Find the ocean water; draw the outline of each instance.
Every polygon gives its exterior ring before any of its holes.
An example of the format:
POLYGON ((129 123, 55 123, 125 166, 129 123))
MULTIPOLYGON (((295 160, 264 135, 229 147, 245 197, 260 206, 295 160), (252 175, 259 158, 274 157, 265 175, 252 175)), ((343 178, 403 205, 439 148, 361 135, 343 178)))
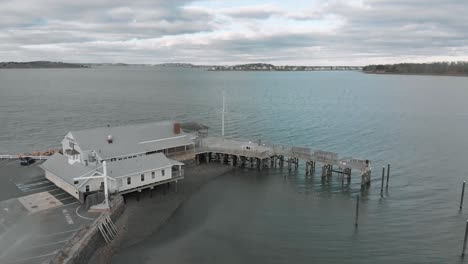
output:
POLYGON ((212 134, 220 134, 222 91, 227 95, 226 134, 230 136, 304 146, 338 152, 342 155, 371 159, 374 168, 371 189, 361 194, 358 175, 354 175, 349 186, 336 175, 327 183, 318 175, 306 177, 303 168, 290 174, 286 170, 238 171, 215 180, 205 186, 177 211, 173 219, 158 233, 139 244, 121 251, 114 259, 115 264, 138 260, 142 263, 358 263, 462 263, 460 256, 468 211, 458 209, 462 181, 468 179, 465 165, 468 155, 468 78, 431 76, 370 75, 357 72, 212 72, 191 69, 135 67, 104 67, 87 69, 52 69, 0 70, 0 153, 19 153, 56 147, 67 131, 96 126, 138 123, 168 119, 199 121, 208 125, 212 134), (380 193, 380 168, 388 163, 392 164, 390 188, 382 197, 380 193), (358 193, 362 195, 359 229, 354 228, 355 197, 358 193))

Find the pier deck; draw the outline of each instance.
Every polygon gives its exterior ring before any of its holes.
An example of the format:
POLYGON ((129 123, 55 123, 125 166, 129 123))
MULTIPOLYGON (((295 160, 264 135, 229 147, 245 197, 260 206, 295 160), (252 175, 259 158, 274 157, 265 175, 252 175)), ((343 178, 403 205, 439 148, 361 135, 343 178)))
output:
POLYGON ((306 162, 306 172, 307 174, 314 170, 317 162, 322 163, 322 176, 329 176, 334 172, 350 176, 352 170, 361 172, 362 180, 362 185, 367 185, 370 181, 371 168, 369 160, 349 157, 340 157, 337 153, 320 150, 314 150, 310 148, 266 143, 258 143, 246 140, 234 139, 230 139, 219 137, 206 137, 201 139, 199 145, 194 151, 196 161, 204 160, 208 162, 213 159, 221 160, 234 166, 235 165, 245 166, 246 163, 250 163, 251 168, 255 164, 256 168, 283 166, 286 160, 289 170, 294 165, 297 170, 300 159, 306 162))

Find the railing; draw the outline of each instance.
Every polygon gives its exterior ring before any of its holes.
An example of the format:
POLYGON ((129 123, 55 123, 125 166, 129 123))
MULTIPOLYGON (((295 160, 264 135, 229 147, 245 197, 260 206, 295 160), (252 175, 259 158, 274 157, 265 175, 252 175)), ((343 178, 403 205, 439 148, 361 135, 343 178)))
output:
POLYGON ((218 152, 228 154, 264 158, 281 155, 286 157, 317 161, 326 164, 337 165, 343 168, 347 168, 356 169, 362 171, 366 171, 370 169, 369 161, 360 159, 346 158, 339 158, 338 153, 320 150, 314 150, 310 148, 278 144, 273 144, 269 142, 257 142, 243 139, 227 138, 208 137, 202 139, 200 142, 201 147, 195 149, 195 153, 210 152, 218 152), (245 146, 251 146, 252 150, 245 149, 245 146))
POLYGON ((0 159, 18 159, 22 158, 29 157, 36 160, 46 160, 51 156, 45 156, 39 155, 41 156, 29 155, 20 155, 4 154, 5 155, 0 155, 0 159))
POLYGON ((172 178, 175 178, 184 176, 184 170, 179 170, 181 171, 172 171, 172 178))

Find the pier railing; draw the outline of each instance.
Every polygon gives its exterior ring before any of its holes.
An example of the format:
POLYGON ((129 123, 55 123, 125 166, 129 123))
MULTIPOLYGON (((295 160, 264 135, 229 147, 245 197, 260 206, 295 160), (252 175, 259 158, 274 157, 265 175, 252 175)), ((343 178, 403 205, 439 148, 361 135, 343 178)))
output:
POLYGON ((40 156, 32 155, 18 155, 6 154, 2 154, 1 156, 0 154, 0 159, 18 159, 22 158, 29 157, 36 160, 46 160, 50 157, 49 156, 45 156, 41 155, 40 156))
POLYGON ((280 144, 273 144, 268 142, 264 142, 251 140, 230 138, 212 137, 201 138, 199 147, 195 149, 195 154, 206 152, 216 152, 234 155, 252 157, 263 159, 275 156, 282 156, 290 158, 296 158, 309 161, 316 161, 325 164, 337 165, 344 169, 347 168, 358 170, 364 172, 370 169, 369 161, 353 158, 340 158, 338 153, 320 150, 316 150, 306 147, 302 147, 280 144))

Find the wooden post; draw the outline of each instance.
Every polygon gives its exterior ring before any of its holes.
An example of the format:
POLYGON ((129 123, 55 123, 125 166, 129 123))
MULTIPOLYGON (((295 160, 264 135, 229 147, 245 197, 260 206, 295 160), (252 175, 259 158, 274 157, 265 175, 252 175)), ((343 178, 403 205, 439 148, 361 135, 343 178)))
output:
POLYGON ((386 185, 386 189, 388 189, 389 183, 390 169, 390 163, 388 163, 387 166, 387 178, 386 185))
POLYGON ((382 173, 381 188, 381 194, 383 194, 384 185, 385 173, 385 167, 382 167, 382 173))
POLYGON ((462 186, 462 190, 460 204, 459 209, 462 210, 463 204, 464 196, 466 181, 464 181, 462 186))
POLYGON ((355 220, 355 226, 357 229, 358 225, 359 211, 359 205, 360 199, 359 195, 357 195, 356 200, 356 205, 355 220))
POLYGON ((463 258, 465 254, 466 246, 468 235, 468 219, 466 223, 465 234, 464 239, 462 252, 461 257, 463 258))

